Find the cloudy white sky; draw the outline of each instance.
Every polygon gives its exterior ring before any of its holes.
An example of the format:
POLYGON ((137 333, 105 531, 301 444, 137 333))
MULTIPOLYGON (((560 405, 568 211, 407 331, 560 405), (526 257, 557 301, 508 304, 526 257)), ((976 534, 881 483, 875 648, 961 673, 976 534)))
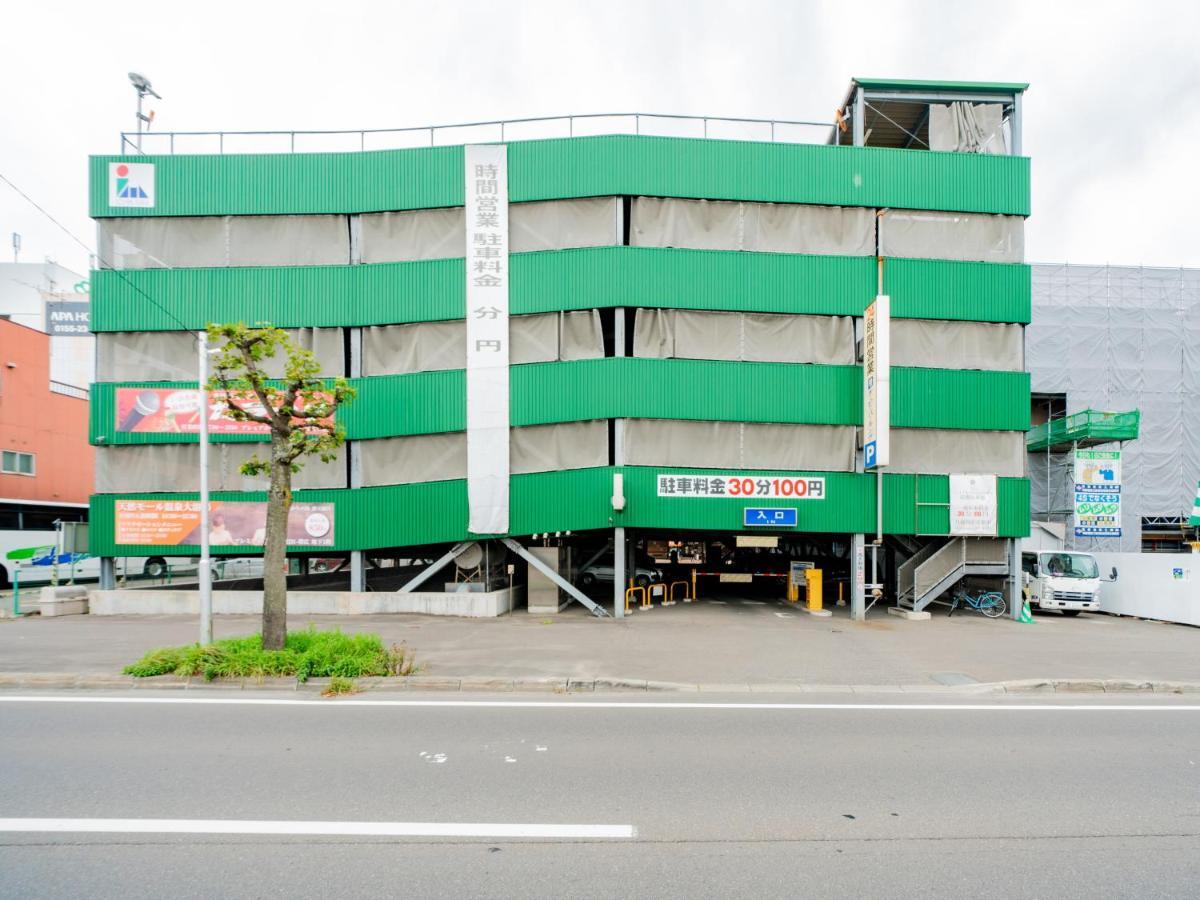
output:
MULTIPOLYGON (((617 110, 829 121, 852 75, 958 80, 1028 81, 1025 151, 1033 158, 1033 213, 1026 239, 1029 260, 1200 267, 1196 220, 1200 191, 1195 154, 1200 142, 1200 4, 1193 2, 1109 2, 928 0, 924 2, 601 0, 314 2, 310 0, 120 4, 42 1, 7 4, 0 33, 0 169, 90 245, 94 233, 86 212, 85 157, 117 150, 119 131, 135 127, 129 69, 145 72, 165 99, 154 103, 157 130, 377 128, 617 110)), ((10 260, 9 232, 22 233, 24 262, 50 257, 78 270, 86 266, 86 253, 0 183, 0 259, 10 260)))

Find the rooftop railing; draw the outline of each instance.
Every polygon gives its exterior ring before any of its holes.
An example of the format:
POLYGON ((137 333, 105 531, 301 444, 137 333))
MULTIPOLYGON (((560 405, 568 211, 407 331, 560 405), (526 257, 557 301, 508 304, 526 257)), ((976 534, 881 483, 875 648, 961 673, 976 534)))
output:
POLYGON ((120 153, 157 155, 188 154, 331 152, 349 152, 537 139, 623 134, 797 143, 825 143, 833 123, 797 120, 696 116, 652 113, 599 113, 386 129, 258 131, 209 131, 121 133, 120 153))

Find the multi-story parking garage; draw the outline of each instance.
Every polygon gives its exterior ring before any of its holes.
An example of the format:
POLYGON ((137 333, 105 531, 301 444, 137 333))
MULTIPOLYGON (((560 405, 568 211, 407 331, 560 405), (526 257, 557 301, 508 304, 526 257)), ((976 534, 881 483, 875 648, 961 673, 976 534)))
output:
MULTIPOLYGON (((195 390, 196 332, 212 322, 269 323, 292 331, 331 375, 349 376, 359 397, 337 413, 349 439, 336 463, 309 462, 297 478, 296 503, 327 517, 330 527, 293 543, 297 556, 347 557, 353 590, 371 586, 370 560, 428 558, 462 542, 510 538, 509 553, 535 545, 571 583, 614 582, 614 603, 642 565, 690 566, 722 577, 777 573, 793 560, 819 561, 829 580, 845 579, 856 615, 863 615, 876 547, 884 601, 918 608, 965 573, 1010 573, 1014 542, 1030 527, 1024 436, 1031 411, 1023 332, 1030 315, 1030 273, 1023 261, 1023 221, 1029 210, 1029 160, 1020 154, 1020 85, 856 81, 826 144, 785 143, 774 128, 759 141, 618 134, 357 152, 100 156, 91 158, 91 212, 98 223, 102 269, 94 273, 92 326, 99 340, 90 437, 98 449, 91 552, 107 557, 197 554, 191 520, 199 480, 197 437, 173 391, 195 390), (890 301, 890 453, 886 469, 864 472, 863 316, 878 294, 890 301)), ((264 483, 238 473, 262 436, 215 430, 209 471, 216 498, 235 519, 237 504, 265 501, 264 483)), ((214 550, 244 556, 252 537, 214 550)))

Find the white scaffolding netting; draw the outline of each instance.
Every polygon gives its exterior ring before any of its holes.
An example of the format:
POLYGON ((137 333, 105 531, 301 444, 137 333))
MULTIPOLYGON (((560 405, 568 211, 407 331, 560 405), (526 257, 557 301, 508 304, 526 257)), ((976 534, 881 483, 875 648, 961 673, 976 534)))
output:
MULTIPOLYGON (((1142 517, 1188 515, 1200 473, 1200 270, 1070 265, 1034 265, 1033 270, 1033 320, 1026 333, 1027 360, 1034 394, 1065 394, 1068 415, 1089 409, 1119 412, 1141 410, 1140 438, 1122 446, 1122 539, 1076 539, 1079 549, 1140 552, 1142 517)), ((1070 453, 1050 455, 1048 498, 1046 453, 1030 453, 1031 507, 1035 520, 1051 509, 1054 521, 1062 521, 1072 502, 1070 453)))

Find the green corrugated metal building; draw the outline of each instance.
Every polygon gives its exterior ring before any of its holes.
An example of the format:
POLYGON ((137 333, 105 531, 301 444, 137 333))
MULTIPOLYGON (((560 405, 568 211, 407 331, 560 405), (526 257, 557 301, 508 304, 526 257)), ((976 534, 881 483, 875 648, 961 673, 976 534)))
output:
MULTIPOLYGON (((797 510, 796 524, 769 534, 826 543, 853 583, 854 557, 843 551, 875 536, 877 475, 863 470, 863 312, 879 292, 891 297, 891 463, 882 476, 882 583, 897 591, 897 564, 952 535, 950 476, 961 472, 996 476, 994 537, 1009 540, 1029 533, 1029 493, 1024 468, 1030 387, 1024 364, 1023 330, 1030 317, 1030 273, 1023 260, 1023 221, 1030 211, 1030 160, 1019 153, 1020 86, 857 81, 827 144, 618 135, 508 142, 511 486, 506 536, 575 546, 578 559, 617 541, 721 540, 733 548, 748 505, 797 510), (824 478, 823 498, 744 500, 663 489, 711 477, 824 478), (963 116, 993 103, 1001 117, 966 116, 977 130, 963 137, 963 116), (619 473, 625 504, 613 503, 619 473)), ((195 388, 194 332, 215 321, 267 322, 288 329, 317 355, 327 374, 349 376, 359 397, 340 413, 349 442, 336 463, 309 462, 297 481, 297 502, 332 504, 335 540, 307 555, 413 558, 477 536, 468 532, 466 357, 467 283, 463 146, 361 152, 95 156, 90 161, 90 207, 100 231, 101 269, 92 274, 92 325, 98 336, 98 379, 92 394, 91 437, 98 456, 90 535, 93 554, 107 556, 196 555, 196 544, 119 544, 117 501, 187 501, 196 496, 196 436, 184 429, 138 427, 163 409, 139 417, 131 406, 139 394, 195 388)), ((261 437, 215 434, 210 469, 217 500, 262 500, 264 486, 236 470, 261 437)), ((214 552, 245 555, 247 548, 229 545, 214 552)))

